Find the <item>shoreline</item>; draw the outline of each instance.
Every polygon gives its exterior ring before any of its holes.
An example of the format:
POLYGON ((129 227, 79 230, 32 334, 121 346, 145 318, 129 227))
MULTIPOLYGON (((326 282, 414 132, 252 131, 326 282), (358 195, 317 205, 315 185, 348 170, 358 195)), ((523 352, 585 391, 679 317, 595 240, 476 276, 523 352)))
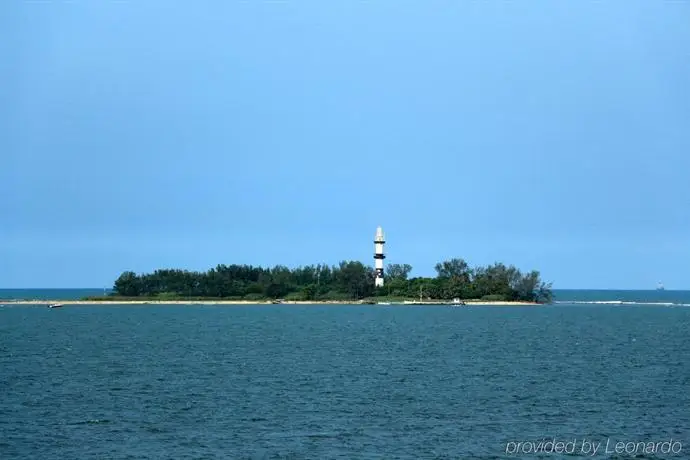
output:
POLYGON ((538 306, 543 305, 533 302, 511 301, 464 301, 464 305, 451 302, 435 301, 422 302, 416 301, 392 302, 333 301, 283 301, 279 302, 267 301, 232 300, 134 300, 72 300, 48 299, 46 300, 0 300, 0 305, 35 305, 44 306, 57 303, 66 306, 73 306, 105 305, 116 306, 139 305, 229 305, 243 306, 286 305, 340 305, 383 306, 452 306, 456 307, 471 306, 538 306))

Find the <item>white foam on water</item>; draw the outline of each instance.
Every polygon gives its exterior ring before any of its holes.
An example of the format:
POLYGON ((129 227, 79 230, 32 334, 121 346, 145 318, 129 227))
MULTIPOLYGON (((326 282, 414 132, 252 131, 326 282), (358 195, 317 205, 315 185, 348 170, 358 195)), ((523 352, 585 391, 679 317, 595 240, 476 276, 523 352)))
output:
POLYGON ((609 300, 598 300, 593 301, 554 301, 555 304, 567 304, 600 305, 624 305, 639 306, 665 306, 674 307, 678 306, 683 307, 690 307, 690 304, 684 303, 662 302, 639 302, 631 301, 609 300))

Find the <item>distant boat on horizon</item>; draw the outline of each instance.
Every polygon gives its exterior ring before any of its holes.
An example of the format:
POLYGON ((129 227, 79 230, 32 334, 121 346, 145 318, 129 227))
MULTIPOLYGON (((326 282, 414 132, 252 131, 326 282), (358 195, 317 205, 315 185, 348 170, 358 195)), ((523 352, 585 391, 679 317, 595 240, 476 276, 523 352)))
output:
POLYGON ((656 290, 661 291, 665 290, 665 287, 664 286, 660 281, 657 285, 656 290))

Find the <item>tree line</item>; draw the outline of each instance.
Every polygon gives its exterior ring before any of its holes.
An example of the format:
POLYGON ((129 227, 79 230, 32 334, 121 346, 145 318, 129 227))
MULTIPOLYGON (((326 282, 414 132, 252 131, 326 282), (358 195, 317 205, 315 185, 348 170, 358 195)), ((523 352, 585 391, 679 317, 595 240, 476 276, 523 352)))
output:
POLYGON ((435 264, 436 277, 408 277, 413 268, 408 264, 388 264, 384 273, 385 283, 382 288, 374 288, 375 270, 357 261, 343 261, 333 266, 322 264, 291 268, 281 265, 270 268, 247 265, 219 265, 205 272, 171 269, 159 269, 151 273, 139 274, 129 271, 122 273, 115 282, 111 296, 131 298, 151 297, 170 299, 213 299, 254 300, 274 299, 297 300, 358 300, 375 297, 427 299, 480 299, 498 301, 529 301, 548 303, 552 301, 551 284, 543 282, 538 271, 522 272, 517 268, 499 263, 471 268, 463 259, 455 258, 435 264))

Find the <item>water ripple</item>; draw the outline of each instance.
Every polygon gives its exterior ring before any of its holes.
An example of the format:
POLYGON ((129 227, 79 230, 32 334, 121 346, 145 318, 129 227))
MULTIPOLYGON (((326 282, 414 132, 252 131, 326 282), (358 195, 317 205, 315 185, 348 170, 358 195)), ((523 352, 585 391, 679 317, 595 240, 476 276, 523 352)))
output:
MULTIPOLYGON (((657 307, 542 308, 322 307, 104 307, 52 309, 12 308, 4 312, 0 348, 0 458, 119 459, 170 458, 291 459, 381 459, 560 458, 554 454, 507 455, 506 446, 509 441, 559 440, 682 441, 685 455, 690 447, 690 343, 687 339, 690 309, 661 309, 657 307)), ((663 458, 647 454, 618 458, 663 458)))

